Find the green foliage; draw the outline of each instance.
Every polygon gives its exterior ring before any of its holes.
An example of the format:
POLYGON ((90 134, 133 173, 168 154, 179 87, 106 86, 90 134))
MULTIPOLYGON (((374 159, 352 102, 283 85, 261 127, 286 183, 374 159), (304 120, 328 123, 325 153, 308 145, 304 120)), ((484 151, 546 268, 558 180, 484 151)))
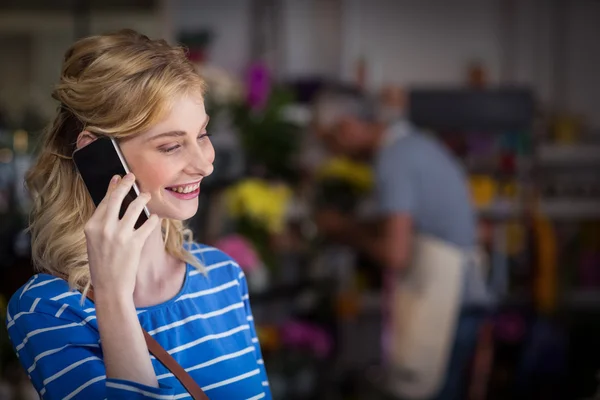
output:
POLYGON ((246 216, 236 218, 235 227, 237 233, 243 236, 251 242, 254 246, 256 251, 259 255, 261 260, 267 268, 274 270, 276 266, 275 255, 271 246, 271 236, 265 226, 257 222, 246 216))
POLYGON ((264 171, 267 177, 279 178, 287 181, 294 180, 296 176, 294 160, 300 149, 300 127, 286 120, 284 116, 285 107, 291 104, 294 100, 291 93, 281 88, 275 88, 272 92, 266 105, 261 109, 255 110, 246 104, 237 104, 232 107, 232 114, 234 123, 239 129, 241 142, 252 168, 259 168, 264 171))

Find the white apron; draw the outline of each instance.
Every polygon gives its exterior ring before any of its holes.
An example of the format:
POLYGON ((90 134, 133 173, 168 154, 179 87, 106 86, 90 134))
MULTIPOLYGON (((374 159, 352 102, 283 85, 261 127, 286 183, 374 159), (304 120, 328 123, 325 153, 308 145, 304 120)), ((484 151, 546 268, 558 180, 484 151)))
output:
POLYGON ((444 382, 447 366, 454 342, 457 322, 462 303, 463 281, 467 255, 459 248, 437 239, 430 237, 415 235, 410 264, 401 279, 397 279, 392 289, 391 298, 390 323, 391 332, 388 359, 389 375, 388 390, 395 395, 408 399, 427 399, 436 396, 444 382))

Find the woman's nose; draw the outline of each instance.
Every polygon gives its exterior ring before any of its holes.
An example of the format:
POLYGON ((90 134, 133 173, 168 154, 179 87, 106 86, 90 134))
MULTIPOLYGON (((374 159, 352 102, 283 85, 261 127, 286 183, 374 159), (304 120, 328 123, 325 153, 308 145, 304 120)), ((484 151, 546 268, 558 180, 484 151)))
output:
POLYGON ((214 163, 214 149, 211 148, 209 149, 202 148, 201 146, 196 146, 194 151, 191 151, 189 155, 189 166, 193 171, 194 173, 199 174, 205 177, 209 176, 214 170, 213 161, 214 163))

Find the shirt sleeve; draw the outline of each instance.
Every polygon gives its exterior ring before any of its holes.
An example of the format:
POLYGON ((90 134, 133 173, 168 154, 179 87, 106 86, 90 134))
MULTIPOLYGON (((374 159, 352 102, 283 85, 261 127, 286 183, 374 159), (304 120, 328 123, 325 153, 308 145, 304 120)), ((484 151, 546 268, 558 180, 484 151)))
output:
POLYGON ((387 149, 387 151, 380 156, 375 165, 376 195, 377 207, 380 214, 385 215, 405 213, 413 214, 416 203, 414 175, 408 157, 398 154, 393 154, 392 149, 387 149))
MULTIPOLYGON (((95 329, 89 326, 89 322, 95 319, 95 315, 91 315, 82 320, 62 318, 47 312, 53 306, 50 300, 30 299, 25 296, 21 299, 19 308, 31 311, 21 311, 7 320, 8 333, 19 360, 41 398, 50 400, 59 399, 85 399, 89 400, 102 399, 171 399, 174 395, 174 389, 164 386, 156 388, 125 380, 107 379, 98 333, 95 329), (35 307, 44 308, 43 312, 36 311, 35 307)), ((62 313, 62 308, 57 306, 56 313, 62 313)))
POLYGON ((253 316, 250 304, 248 286, 244 272, 240 269, 239 277, 238 276, 242 294, 242 299, 244 303, 247 321, 251 331, 253 347, 254 345, 258 365, 261 372, 262 385, 264 390, 265 395, 264 399, 271 400, 272 396, 270 389, 261 349, 259 339, 258 339, 253 316))

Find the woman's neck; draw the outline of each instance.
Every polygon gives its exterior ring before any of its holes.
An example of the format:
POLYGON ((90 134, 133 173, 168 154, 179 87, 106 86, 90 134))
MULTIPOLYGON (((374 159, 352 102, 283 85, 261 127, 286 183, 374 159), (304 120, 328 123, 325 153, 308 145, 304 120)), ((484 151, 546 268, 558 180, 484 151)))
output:
POLYGON ((148 238, 143 248, 141 256, 134 294, 134 299, 137 307, 145 307, 161 303, 168 300, 177 294, 182 286, 185 275, 185 263, 168 254, 166 250, 160 224, 148 238))

